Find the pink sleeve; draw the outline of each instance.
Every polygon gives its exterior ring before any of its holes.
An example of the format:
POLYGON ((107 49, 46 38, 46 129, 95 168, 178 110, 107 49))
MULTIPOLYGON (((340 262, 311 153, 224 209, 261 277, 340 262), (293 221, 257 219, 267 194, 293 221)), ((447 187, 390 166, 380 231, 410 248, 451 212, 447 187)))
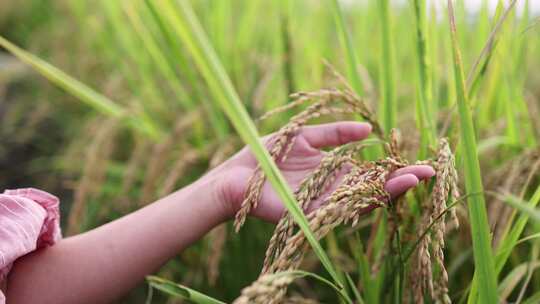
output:
MULTIPOLYGON (((0 195, 0 284, 4 281, 14 261, 20 257, 39 248, 52 245, 61 238, 61 233, 59 223, 59 200, 54 196, 46 192, 30 188, 25 189, 9 190, 0 195)), ((4 297, 0 291, 0 304, 5 302, 4 297)))

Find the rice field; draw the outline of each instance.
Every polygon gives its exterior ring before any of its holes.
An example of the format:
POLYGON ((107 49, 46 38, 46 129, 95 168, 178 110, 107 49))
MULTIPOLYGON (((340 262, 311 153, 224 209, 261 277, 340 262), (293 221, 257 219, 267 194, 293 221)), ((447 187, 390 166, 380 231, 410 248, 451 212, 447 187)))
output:
POLYGON ((25 0, 20 3, 0 2, 0 164, 2 189, 30 184, 61 196, 64 235, 75 235, 120 217, 194 181, 248 144, 258 163, 241 208, 233 221, 218 227, 142 283, 121 301, 130 303, 540 303, 540 211, 536 207, 540 200, 540 13, 534 0, 483 0, 476 11, 468 10, 466 0, 431 1, 247 0, 144 0, 94 1, 60 0, 47 4, 37 0, 25 0), (368 140, 328 150, 319 166, 295 190, 289 187, 277 165, 287 157, 298 132, 304 125, 341 120, 369 121, 374 130, 368 140), (383 185, 392 172, 409 164, 430 164, 437 175, 398 199, 390 199, 383 185), (264 181, 269 181, 288 211, 276 226, 247 217, 259 200, 264 181), (346 165, 348 174, 315 211, 305 213, 346 165), (276 131, 267 149, 258 138, 276 131))

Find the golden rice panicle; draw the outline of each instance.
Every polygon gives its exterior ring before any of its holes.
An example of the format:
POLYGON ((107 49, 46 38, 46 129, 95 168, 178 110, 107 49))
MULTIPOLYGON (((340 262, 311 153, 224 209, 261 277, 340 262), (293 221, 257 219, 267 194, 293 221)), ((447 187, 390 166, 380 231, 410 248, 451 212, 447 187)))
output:
MULTIPOLYGON (((416 254, 414 262, 413 271, 411 271, 410 279, 412 286, 414 303, 424 303, 424 292, 427 291, 432 299, 435 296, 432 273, 432 266, 430 249, 431 239, 431 235, 427 232, 420 241, 416 250, 416 254)), ((423 233, 431 224, 431 207, 429 204, 423 206, 423 212, 417 235, 421 238, 423 233)))
MULTIPOLYGON (((326 102, 320 101, 310 106, 305 110, 295 116, 284 126, 268 141, 269 149, 269 153, 275 162, 281 162, 285 161, 288 153, 292 147, 299 129, 311 118, 318 115, 320 109, 325 106, 326 102)), ((259 164, 248 182, 247 194, 240 208, 235 217, 234 227, 237 232, 244 223, 247 216, 252 210, 256 208, 261 196, 263 186, 266 178, 259 164)))
MULTIPOLYGON (((302 181, 295 193, 295 197, 300 207, 305 211, 309 208, 311 202, 319 198, 331 186, 335 179, 337 174, 342 171, 344 165, 352 160, 351 156, 365 146, 359 144, 349 144, 334 149, 326 154, 316 169, 302 181)), ((294 222, 291 215, 287 214, 277 223, 274 233, 269 242, 268 248, 266 252, 262 273, 266 272, 272 261, 280 255, 284 243, 286 239, 292 236, 294 228, 294 222)))
MULTIPOLYGON (((342 184, 332 194, 323 205, 323 206, 308 215, 309 226, 313 233, 316 239, 321 239, 337 226, 349 223, 354 227, 357 223, 361 215, 369 208, 384 206, 389 194, 384 191, 384 180, 379 178, 384 171, 381 167, 371 167, 367 170, 364 168, 354 168, 345 178, 342 184)), ((298 269, 306 252, 310 249, 302 231, 297 231, 294 235, 286 240, 279 258, 274 261, 268 268, 267 273, 260 276, 266 277, 268 274, 294 270, 298 269)), ((281 286, 281 292, 276 295, 276 297, 285 295, 287 286, 281 286)))
MULTIPOLYGON (((455 161, 447 139, 444 138, 440 140, 436 168, 436 180, 432 196, 432 207, 433 209, 431 221, 435 218, 444 213, 447 207, 447 203, 450 195, 459 195, 457 191, 457 174, 455 168, 455 161)), ((434 223, 432 232, 434 236, 432 244, 434 256, 438 269, 438 278, 435 283, 435 299, 441 303, 450 303, 450 299, 448 293, 448 276, 444 262, 444 252, 445 242, 444 235, 446 231, 446 222, 444 217, 434 223)), ((450 212, 452 219, 456 225, 458 225, 457 218, 453 207, 450 212)))
MULTIPOLYGON (((308 215, 309 226, 317 239, 321 239, 330 231, 339 225, 345 223, 351 223, 354 227, 358 222, 360 216, 369 208, 384 206, 389 196, 384 189, 384 178, 380 178, 385 173, 385 169, 379 166, 372 166, 369 168, 353 168, 340 185, 323 204, 320 208, 314 211, 308 215)), ((298 267, 307 248, 306 240, 302 231, 299 231, 291 237, 286 240, 280 255, 268 268, 269 273, 295 269, 298 267)))
MULTIPOLYGON (((433 205, 436 209, 434 211, 436 217, 443 212, 447 206, 447 202, 451 199, 455 200, 459 198, 460 194, 458 184, 458 174, 455 165, 455 157, 452 152, 449 144, 447 138, 442 138, 439 143, 439 147, 437 159, 434 165, 436 172, 436 183, 432 195, 433 205)), ((452 225, 455 228, 459 227, 459 222, 456 213, 456 206, 449 209, 450 218, 452 225)), ((441 225, 445 225, 443 220, 441 225)))
MULTIPOLYGON (((373 130, 380 138, 384 138, 384 133, 377 121, 374 113, 365 102, 351 91, 347 90, 329 89, 323 89, 318 91, 308 92, 301 92, 295 93, 290 96, 294 101, 289 105, 275 110, 266 115, 262 115, 262 120, 272 115, 283 111, 308 101, 314 101, 314 103, 298 114, 296 115, 269 140, 270 154, 274 161, 279 162, 285 161, 289 152, 292 148, 297 135, 301 127, 303 126, 311 119, 330 114, 358 114, 371 123, 373 130), (331 103, 343 102, 343 108, 330 106, 331 103)), ((260 167, 257 167, 248 184, 247 194, 235 218, 235 230, 238 231, 244 223, 247 216, 257 205, 260 199, 261 191, 266 179, 260 167)))
MULTIPOLYGON (((384 139, 384 133, 382 128, 378 122, 375 112, 371 108, 371 107, 366 101, 366 100, 358 96, 345 77, 333 66, 327 62, 325 62, 326 67, 331 71, 335 78, 342 86, 344 88, 341 94, 343 99, 352 106, 357 114, 359 114, 367 121, 372 125, 374 134, 376 134, 379 138, 384 139)), ((365 83, 371 83, 369 81, 365 83)), ((366 91, 372 91, 371 89, 366 91)))
MULTIPOLYGON (((393 240, 400 225, 403 216, 402 211, 403 202, 404 198, 402 197, 393 202, 392 206, 388 215, 387 225, 388 227, 386 239, 386 245, 381 252, 382 254, 374 265, 382 263, 390 249, 393 240)), ((401 156, 400 145, 400 139, 398 130, 394 128, 390 130, 389 138, 389 142, 385 144, 387 152, 389 155, 388 162, 390 166, 388 171, 393 171, 408 164, 401 156)))
POLYGON ((293 274, 283 273, 276 274, 273 274, 261 276, 249 286, 243 289, 240 296, 232 304, 273 304, 280 303, 286 291, 286 287, 293 282, 294 278, 293 274))
POLYGON ((400 144, 401 135, 398 129, 392 128, 394 129, 391 129, 389 137, 389 141, 386 145, 389 156, 392 159, 394 159, 400 162, 405 162, 401 155, 401 151, 400 144))
MULTIPOLYGON (((440 303, 451 303, 448 293, 448 276, 444 262, 444 252, 445 242, 446 222, 444 214, 447 208, 447 203, 450 197, 458 198, 459 192, 457 185, 457 173, 455 167, 455 159, 450 147, 447 139, 444 138, 439 141, 439 148, 436 160, 434 164, 436 171, 436 179, 430 199, 427 203, 423 205, 422 219, 418 234, 419 238, 431 226, 431 230, 421 240, 417 249, 416 256, 416 269, 414 272, 413 288, 415 301, 419 303, 423 302, 423 294, 427 291, 432 299, 440 303), (432 258, 435 262, 437 270, 437 276, 435 280, 433 277, 432 258)), ((454 206, 449 211, 453 225, 457 227, 458 223, 455 215, 454 206)))

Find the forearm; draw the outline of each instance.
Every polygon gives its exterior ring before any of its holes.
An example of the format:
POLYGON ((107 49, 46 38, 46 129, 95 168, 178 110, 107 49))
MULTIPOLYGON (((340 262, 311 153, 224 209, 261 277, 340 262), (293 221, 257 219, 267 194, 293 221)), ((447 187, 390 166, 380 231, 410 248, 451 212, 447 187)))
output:
POLYGON ((205 178, 140 210, 110 223, 80 235, 64 239, 52 247, 38 251, 18 260, 15 264, 8 281, 7 298, 11 304, 21 303, 105 303, 116 299, 131 289, 147 275, 155 271, 169 259, 200 238, 212 228, 226 219, 226 211, 220 200, 213 178, 205 178))

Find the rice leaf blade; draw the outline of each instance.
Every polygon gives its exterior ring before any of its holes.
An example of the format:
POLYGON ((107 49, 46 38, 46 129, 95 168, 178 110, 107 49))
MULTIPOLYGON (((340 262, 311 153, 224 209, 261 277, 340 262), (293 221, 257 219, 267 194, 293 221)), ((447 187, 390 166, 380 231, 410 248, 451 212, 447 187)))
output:
POLYGON ((220 301, 183 285, 179 284, 173 282, 159 277, 153 276, 147 276, 146 279, 150 286, 170 295, 174 297, 189 301, 198 304, 225 304, 225 302, 220 301))
POLYGON ((260 137, 253 122, 249 116, 201 26, 189 2, 182 0, 176 1, 177 7, 173 4, 173 0, 161 0, 157 2, 162 6, 161 14, 170 22, 175 32, 189 50, 194 60, 208 84, 215 98, 241 137, 251 149, 273 187, 303 232, 324 266, 335 281, 341 286, 340 279, 330 260, 310 230, 306 217, 298 206, 290 188, 266 149, 260 141, 260 137))
MULTIPOLYGON (((514 247, 518 244, 518 240, 526 225, 530 216, 529 212, 525 212, 520 215, 511 229, 505 236, 502 240, 497 250, 497 254, 495 260, 496 269, 496 273, 499 274, 504 266, 510 255, 514 247)), ((534 214, 538 215, 538 211, 533 209, 540 201, 540 187, 538 187, 527 205, 522 206, 527 210, 533 210, 534 214)), ((518 198, 514 198, 515 200, 520 201, 518 198)))
POLYGON ((382 98, 381 107, 382 105, 381 114, 382 122, 385 133, 387 136, 389 134, 390 130, 396 126, 396 111, 395 88, 395 79, 393 46, 392 23, 391 13, 389 0, 382 0, 377 1, 379 6, 379 17, 381 29, 381 42, 382 54, 380 62, 381 70, 381 100, 382 98))
POLYGON ((158 130, 147 120, 139 117, 127 116, 123 107, 112 101, 103 95, 95 91, 83 83, 73 78, 47 62, 34 55, 29 53, 15 45, 0 35, 0 46, 4 48, 10 52, 20 60, 31 67, 53 83, 59 87, 102 114, 112 117, 125 119, 129 126, 138 131, 153 139, 157 139, 160 135, 158 130))
POLYGON ((351 35, 345 23, 345 19, 338 0, 331 0, 331 5, 334 18, 337 27, 340 40, 342 47, 346 50, 347 68, 347 76, 350 81, 353 88, 359 96, 363 96, 364 92, 363 86, 357 70, 359 64, 356 52, 353 45, 351 35))
POLYGON ((434 145, 436 134, 434 127, 432 116, 434 113, 430 110, 433 99, 430 70, 428 62, 428 52, 426 16, 426 9, 425 0, 414 0, 413 4, 416 20, 416 37, 418 68, 419 79, 418 84, 419 97, 417 103, 417 119, 418 129, 420 130, 421 142, 419 157, 421 159, 425 158, 429 147, 434 145))
POLYGON ((460 125, 460 137, 463 149, 464 168, 466 189, 468 193, 477 193, 467 199, 469 210, 475 267, 475 276, 477 276, 479 287, 479 299, 481 303, 497 303, 498 299, 494 260, 491 248, 491 239, 488 222, 480 168, 477 151, 475 131, 469 104, 462 63, 461 55, 458 43, 452 0, 448 0, 448 12, 450 24, 450 34, 452 42, 452 46, 454 66, 455 82, 460 125))

